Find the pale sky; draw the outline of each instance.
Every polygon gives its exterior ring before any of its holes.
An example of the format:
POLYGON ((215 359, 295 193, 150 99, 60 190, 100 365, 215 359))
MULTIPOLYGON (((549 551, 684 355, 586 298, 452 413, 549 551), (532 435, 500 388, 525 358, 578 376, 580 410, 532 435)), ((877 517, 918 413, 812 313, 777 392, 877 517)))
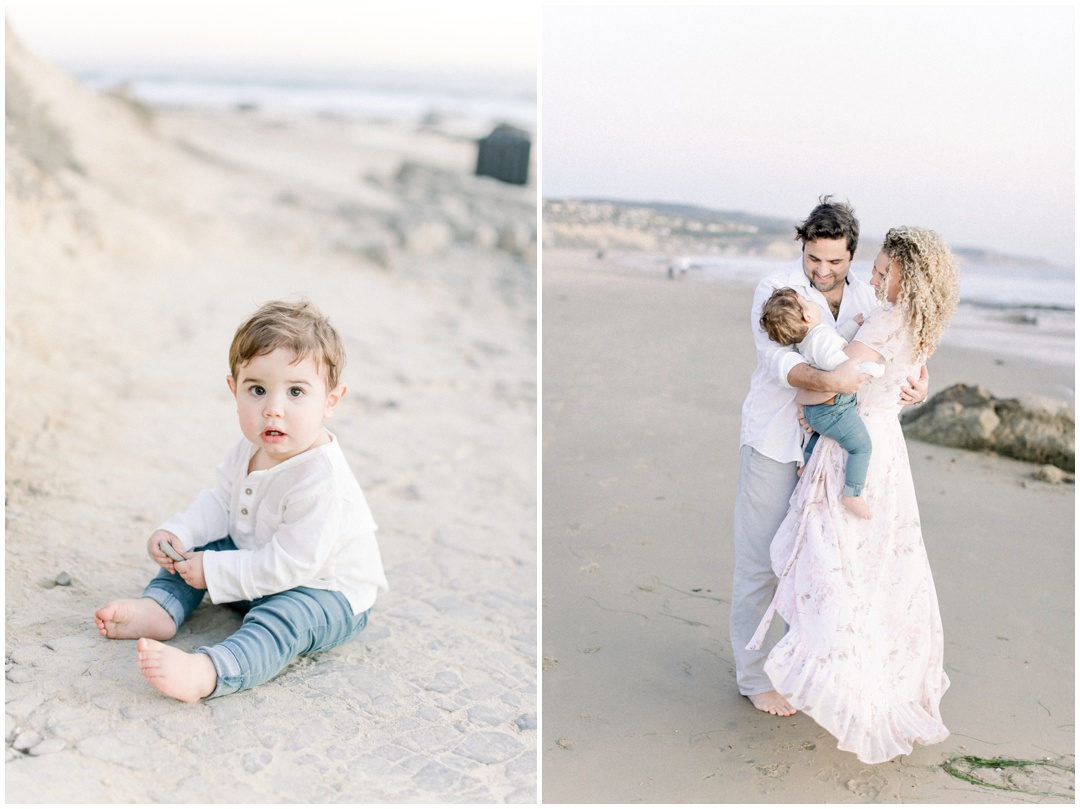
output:
POLYGON ((545 197, 591 196, 690 203, 801 220, 824 192, 851 201, 868 236, 898 225, 930 226, 957 247, 981 247, 1073 265, 1075 218, 1075 20, 1072 5, 1028 8, 991 6, 701 6, 545 7, 542 16, 542 189, 545 197))
POLYGON ((459 68, 495 68, 536 73, 539 7, 515 3, 477 3, 343 2, 248 2, 225 0, 213 4, 164 2, 82 3, 25 1, 4 4, 9 24, 22 42, 36 54, 64 65, 99 61, 219 64, 223 65, 280 64, 459 68))

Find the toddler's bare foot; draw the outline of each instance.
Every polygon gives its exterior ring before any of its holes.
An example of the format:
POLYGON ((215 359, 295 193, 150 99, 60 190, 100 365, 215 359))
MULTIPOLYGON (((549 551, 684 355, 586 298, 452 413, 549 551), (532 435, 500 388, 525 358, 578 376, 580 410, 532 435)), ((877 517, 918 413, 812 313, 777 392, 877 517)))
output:
POLYGON ((856 497, 846 496, 842 496, 841 501, 844 506, 855 515, 863 519, 868 520, 872 518, 872 514, 867 505, 865 500, 862 496, 856 497))
POLYGON ((779 716, 788 716, 796 713, 796 709, 783 697, 779 694, 776 690, 748 696, 755 708, 764 712, 779 716))
POLYGON ((214 692, 217 682, 217 671, 210 657, 202 653, 188 653, 147 638, 140 638, 137 644, 139 666, 143 675, 151 685, 164 694, 184 702, 196 702, 214 692))
POLYGON ((162 606, 150 598, 124 599, 111 602, 98 609, 95 613, 95 620, 100 634, 106 637, 116 639, 136 639, 142 637, 147 637, 159 640, 167 640, 175 636, 177 628, 172 618, 162 606))
POLYGON ((797 468, 797 477, 800 478, 802 477, 805 469, 805 465, 802 465, 797 468))

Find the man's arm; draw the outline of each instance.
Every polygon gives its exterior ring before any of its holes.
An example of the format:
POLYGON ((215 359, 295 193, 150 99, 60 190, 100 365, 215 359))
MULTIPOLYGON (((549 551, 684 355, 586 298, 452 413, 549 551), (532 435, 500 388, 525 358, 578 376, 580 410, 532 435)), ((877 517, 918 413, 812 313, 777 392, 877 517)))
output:
POLYGON ((832 371, 822 371, 805 363, 797 365, 789 371, 787 381, 793 387, 813 391, 828 393, 854 393, 867 381, 871 378, 868 374, 857 372, 858 360, 849 360, 832 371))

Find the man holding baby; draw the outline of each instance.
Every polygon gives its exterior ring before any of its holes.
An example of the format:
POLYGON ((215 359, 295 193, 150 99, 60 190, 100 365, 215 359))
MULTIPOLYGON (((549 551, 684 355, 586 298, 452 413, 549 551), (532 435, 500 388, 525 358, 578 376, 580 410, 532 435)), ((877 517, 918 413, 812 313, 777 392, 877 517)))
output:
MULTIPOLYGON (((758 327, 764 303, 777 288, 790 287, 821 306, 823 319, 837 325, 870 313, 875 305, 875 292, 871 285, 848 274, 859 239, 859 224, 850 206, 824 195, 805 221, 796 227, 796 238, 802 242, 802 267, 766 278, 756 288, 751 318, 758 361, 742 411, 740 466, 734 518, 735 536, 735 567, 730 625, 739 691, 760 710, 783 717, 796 711, 773 687, 763 667, 769 652, 783 635, 782 621, 774 623, 759 650, 746 650, 773 597, 778 582, 770 558, 770 544, 785 516, 803 458, 804 429, 800 425, 795 397, 799 389, 824 392, 853 393, 870 377, 857 371, 853 360, 827 372, 812 367, 793 348, 776 344, 758 327)), ((928 381, 924 365, 918 378, 910 378, 900 394, 903 404, 920 403, 927 395, 928 381)))

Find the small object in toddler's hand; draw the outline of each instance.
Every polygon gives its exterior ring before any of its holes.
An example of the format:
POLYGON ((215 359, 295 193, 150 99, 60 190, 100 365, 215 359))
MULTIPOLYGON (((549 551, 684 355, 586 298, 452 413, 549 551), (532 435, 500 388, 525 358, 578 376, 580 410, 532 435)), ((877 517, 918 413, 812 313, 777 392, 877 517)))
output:
POLYGON ((184 557, 178 553, 166 539, 159 539, 159 547, 164 554, 171 558, 174 562, 184 561, 184 557))

